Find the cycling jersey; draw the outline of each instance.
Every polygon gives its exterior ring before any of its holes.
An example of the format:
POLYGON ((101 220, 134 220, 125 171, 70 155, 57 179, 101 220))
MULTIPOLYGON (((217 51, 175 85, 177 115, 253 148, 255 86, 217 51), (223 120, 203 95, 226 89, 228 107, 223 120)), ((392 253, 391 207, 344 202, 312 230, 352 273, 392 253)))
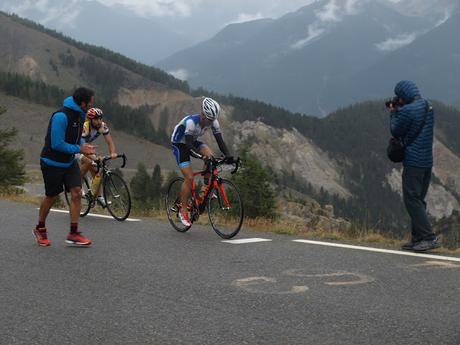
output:
POLYGON ((90 143, 97 139, 101 134, 105 136, 109 134, 109 129, 106 123, 104 122, 103 121, 99 129, 95 129, 91 124, 91 120, 86 120, 83 126, 83 131, 82 138, 86 143, 90 143))
POLYGON ((200 114, 196 114, 187 116, 180 121, 178 125, 176 125, 171 138, 171 143, 181 143, 185 144, 185 136, 189 135, 193 136, 193 141, 196 141, 200 136, 204 135, 207 129, 211 127, 213 134, 217 134, 221 133, 219 124, 218 120, 214 120, 209 127, 202 128, 200 124, 200 114))

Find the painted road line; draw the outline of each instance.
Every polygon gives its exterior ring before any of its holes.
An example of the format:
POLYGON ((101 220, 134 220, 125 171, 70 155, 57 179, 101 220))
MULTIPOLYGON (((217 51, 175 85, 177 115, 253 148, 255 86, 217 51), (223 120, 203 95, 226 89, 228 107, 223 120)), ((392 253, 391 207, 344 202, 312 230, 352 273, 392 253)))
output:
POLYGON ((293 242, 303 243, 333 247, 352 249, 366 251, 381 253, 409 256, 425 258, 447 261, 460 262, 460 258, 445 256, 428 254, 409 252, 383 249, 370 247, 349 245, 345 244, 325 242, 318 241, 304 240, 293 240, 293 242))
MULTIPOLYGON (((100 218, 111 219, 115 220, 112 216, 89 213, 86 215, 89 216, 100 218)), ((67 210, 51 209, 50 211, 58 213, 69 213, 69 211, 67 210)), ((141 220, 142 219, 128 218, 124 221, 133 222, 140 222, 141 220)))
POLYGON ((229 240, 224 240, 222 241, 223 243, 238 244, 254 243, 261 242, 268 242, 272 241, 271 239, 255 238, 245 238, 247 239, 229 240))

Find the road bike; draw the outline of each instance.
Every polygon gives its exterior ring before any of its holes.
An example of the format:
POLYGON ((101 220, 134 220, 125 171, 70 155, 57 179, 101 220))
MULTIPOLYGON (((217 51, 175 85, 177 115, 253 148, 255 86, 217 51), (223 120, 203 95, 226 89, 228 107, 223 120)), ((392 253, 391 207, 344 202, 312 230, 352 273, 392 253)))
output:
MULTIPOLYGON (((192 224, 198 221, 199 217, 207 210, 210 223, 215 232, 221 237, 225 239, 229 239, 237 235, 241 228, 244 216, 244 212, 243 203, 238 189, 234 183, 218 175, 222 172, 222 166, 226 163, 225 159, 214 159, 207 160, 206 169, 193 174, 194 178, 192 185, 191 196, 186 206, 189 213, 192 224), (202 195, 197 195, 197 185, 194 179, 205 175, 207 173, 211 173, 210 179, 202 195)), ((177 177, 170 182, 168 186, 165 201, 167 216, 170 223, 174 229, 180 232, 187 232, 191 227, 183 225, 179 217, 179 211, 182 206, 180 203, 180 193, 184 179, 183 177, 177 177)), ((234 174, 238 171, 240 164, 239 158, 233 163, 234 169, 230 172, 234 174)))
MULTIPOLYGON (((89 212, 91 208, 95 207, 97 203, 102 207, 107 209, 114 218, 119 221, 123 221, 128 218, 131 210, 131 196, 127 184, 120 175, 110 169, 107 163, 113 159, 109 155, 99 160, 95 160, 93 163, 97 168, 97 174, 100 174, 100 181, 99 183, 90 184, 86 176, 82 178, 82 203, 80 215, 82 217, 86 216, 89 212), (105 200, 105 206, 97 199, 100 182, 102 184, 103 195, 105 200)), ((122 158, 123 162, 120 168, 124 168, 126 164, 126 158, 125 154, 120 154, 114 159, 122 158)), ((70 194, 66 190, 65 197, 68 205, 70 206, 70 194)))

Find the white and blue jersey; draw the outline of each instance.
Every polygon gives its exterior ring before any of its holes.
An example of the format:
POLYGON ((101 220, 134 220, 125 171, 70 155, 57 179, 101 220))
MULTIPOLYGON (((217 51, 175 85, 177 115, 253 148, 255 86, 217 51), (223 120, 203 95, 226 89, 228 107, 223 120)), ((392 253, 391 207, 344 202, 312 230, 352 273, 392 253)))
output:
POLYGON ((175 128, 171 137, 171 142, 175 144, 181 143, 185 144, 185 135, 192 135, 195 142, 201 136, 205 134, 208 128, 211 128, 214 135, 220 133, 220 126, 218 120, 214 120, 211 124, 211 126, 202 128, 200 124, 200 114, 196 114, 184 117, 175 128))

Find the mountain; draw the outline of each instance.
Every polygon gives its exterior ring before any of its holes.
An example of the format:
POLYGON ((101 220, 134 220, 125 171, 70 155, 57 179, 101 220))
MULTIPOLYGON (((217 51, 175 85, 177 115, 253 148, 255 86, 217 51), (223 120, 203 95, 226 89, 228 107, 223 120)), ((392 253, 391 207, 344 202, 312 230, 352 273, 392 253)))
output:
MULTIPOLYGON (((320 115, 324 115, 340 106, 351 103, 353 99, 342 103, 342 92, 361 95, 360 99, 382 98, 388 94, 388 89, 376 95, 354 85, 355 79, 364 85, 366 81, 374 86, 382 84, 382 80, 369 78, 365 72, 375 66, 380 66, 397 52, 410 46, 429 33, 443 27, 447 30, 455 30, 446 23, 440 25, 445 14, 436 12, 428 16, 416 16, 401 13, 385 2, 372 1, 342 2, 322 0, 311 4, 276 20, 230 25, 212 39, 175 54, 157 64, 168 71, 180 71, 192 86, 202 86, 223 93, 229 93, 245 97, 257 99, 284 107, 292 111, 320 115), (246 31, 245 36, 240 33, 246 31)), ((453 60, 450 65, 442 65, 443 70, 451 70, 456 66, 453 60)), ((388 62, 381 74, 389 73, 393 67, 388 62)), ((455 55, 455 48, 451 47, 445 52, 449 55, 455 55)), ((411 67, 419 68, 416 60, 411 67)), ((459 31, 449 31, 450 37, 459 31)))
POLYGON ((337 96, 338 103, 343 105, 353 101, 359 101, 381 97, 386 94, 391 97, 395 82, 405 78, 416 81, 425 96, 455 105, 459 98, 458 93, 460 86, 460 80, 455 72, 460 69, 460 45, 453 43, 458 40, 457 36, 460 31, 460 13, 450 17, 447 21, 423 35, 410 44, 395 51, 368 68, 332 88, 332 93, 337 96), (353 84, 354 88, 346 87, 353 84))
POLYGON ((39 3, 34 6, 30 4, 21 4, 21 1, 2 0, 0 10, 8 12, 20 12, 24 16, 38 22, 44 22, 46 26, 57 30, 77 40, 108 48, 141 62, 151 64, 180 50, 194 42, 189 42, 189 38, 163 25, 157 20, 140 17, 122 7, 112 7, 106 6, 96 1, 70 1, 66 3, 56 0, 50 0, 46 2, 46 7, 40 7, 39 3))
POLYGON ((26 75, 32 78, 67 90, 82 83, 91 87, 102 89, 107 98, 116 99, 125 89, 148 88, 157 92, 150 95, 155 99, 161 98, 164 92, 172 93, 175 89, 177 97, 181 97, 188 88, 187 84, 176 79, 161 70, 138 63, 130 59, 101 47, 96 47, 76 41, 32 22, 15 16, 8 16, 0 12, 0 34, 2 38, 0 42, 0 64, 3 70, 26 75), (166 88, 171 86, 171 90, 166 88))
POLYGON ((161 114, 153 106, 169 101, 172 108, 176 102, 187 102, 193 99, 187 94, 188 86, 162 71, 136 62, 106 49, 92 46, 75 41, 27 20, 0 13, 0 98, 1 106, 6 107, 7 111, 2 118, 3 125, 19 126, 19 145, 26 149, 26 162, 36 164, 39 151, 50 114, 61 106, 63 98, 76 86, 82 85, 96 89, 96 105, 103 107, 110 126, 116 135, 119 149, 126 152, 130 157, 129 166, 134 167, 139 161, 145 161, 147 166, 151 167, 159 161, 164 168, 174 168, 174 162, 163 158, 168 156, 169 150, 164 147, 169 138, 164 128, 159 128, 161 114), (20 126, 26 120, 29 126, 20 126))
MULTIPOLYGON (((19 134, 17 145, 25 149, 27 162, 35 165, 50 113, 59 107, 62 100, 77 85, 91 86, 96 90, 96 104, 102 107, 113 132, 118 150, 127 152, 131 167, 142 160, 150 167, 159 162, 163 169, 174 169, 175 165, 170 149, 169 136, 173 128, 182 117, 199 109, 202 95, 208 95, 217 99, 222 105, 223 113, 220 120, 225 138, 234 153, 244 145, 271 171, 278 193, 283 216, 297 218, 303 216, 309 228, 318 226, 317 218, 311 218, 308 209, 312 198, 322 205, 321 212, 332 216, 345 218, 356 224, 402 235, 408 219, 400 196, 401 166, 391 164, 385 157, 385 148, 388 138, 388 114, 380 101, 360 103, 345 107, 321 119, 294 113, 262 102, 231 96, 225 96, 203 90, 189 91, 188 86, 162 71, 143 65, 105 49, 74 41, 38 25, 14 16, 0 15, 0 107, 9 108, 1 124, 18 126, 19 134)), ((429 213, 436 219, 451 216, 455 210, 460 210, 460 138, 460 112, 435 101, 436 117, 436 163, 433 182, 429 197, 429 213)), ((256 33, 273 24, 270 20, 246 24, 256 33)), ((330 230, 337 229, 337 222, 329 217, 327 222, 320 225, 330 230)), ((203 139, 215 148, 214 141, 209 134, 203 139)))

